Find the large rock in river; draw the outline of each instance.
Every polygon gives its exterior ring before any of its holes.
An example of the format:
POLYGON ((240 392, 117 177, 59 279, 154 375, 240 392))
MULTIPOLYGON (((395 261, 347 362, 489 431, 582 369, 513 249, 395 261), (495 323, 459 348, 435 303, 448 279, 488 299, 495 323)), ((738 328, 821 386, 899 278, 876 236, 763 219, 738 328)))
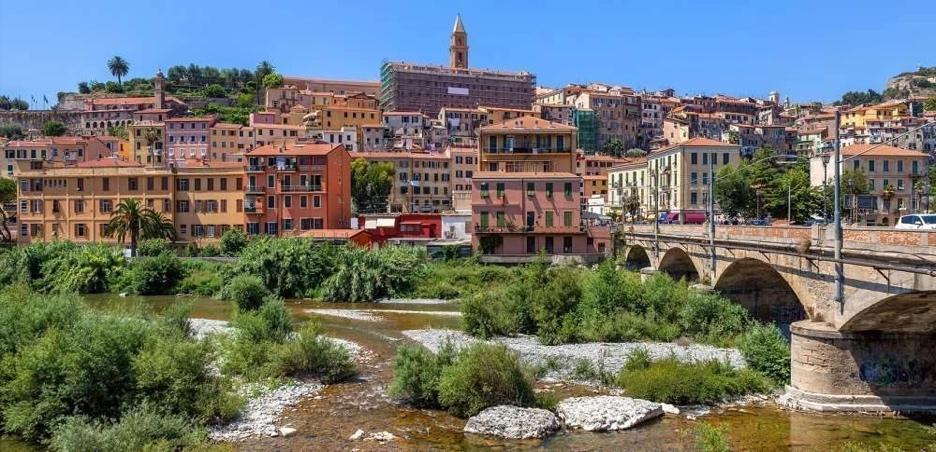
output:
POLYGON ((542 438, 559 429, 560 425, 555 414, 547 410, 534 408, 524 408, 503 405, 488 408, 468 419, 464 428, 465 432, 511 439, 519 439, 542 438))
POLYGON ((556 406, 556 412, 568 428, 581 428, 587 431, 611 431, 627 429, 643 422, 663 415, 663 410, 660 404, 645 400, 616 396, 595 396, 591 397, 574 397, 563 400, 556 406))

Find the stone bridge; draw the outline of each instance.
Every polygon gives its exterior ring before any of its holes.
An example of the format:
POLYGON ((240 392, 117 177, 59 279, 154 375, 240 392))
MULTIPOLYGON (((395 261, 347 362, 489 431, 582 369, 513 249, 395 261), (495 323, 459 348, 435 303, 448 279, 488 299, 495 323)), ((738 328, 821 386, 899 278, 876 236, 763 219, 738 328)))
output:
POLYGON ((746 307, 756 319, 775 323, 791 337, 792 373, 786 399, 800 408, 828 411, 936 411, 936 231, 899 231, 881 228, 846 228, 843 232, 844 301, 838 302, 834 298, 835 273, 833 228, 797 227, 717 226, 715 236, 714 269, 708 231, 700 225, 661 225, 655 234, 653 225, 624 225, 622 255, 628 267, 648 271, 660 271, 707 286, 746 307))

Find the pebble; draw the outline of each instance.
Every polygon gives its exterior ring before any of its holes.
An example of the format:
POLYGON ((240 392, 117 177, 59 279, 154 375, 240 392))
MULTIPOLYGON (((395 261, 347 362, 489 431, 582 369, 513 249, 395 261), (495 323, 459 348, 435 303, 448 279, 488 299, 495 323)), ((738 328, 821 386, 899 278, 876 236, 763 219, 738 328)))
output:
POLYGON ((289 427, 281 427, 279 430, 280 435, 284 437, 287 437, 291 435, 297 431, 297 429, 289 427))
POLYGON ((386 431, 372 433, 364 440, 366 441, 370 440, 377 441, 382 443, 394 440, 396 437, 392 434, 386 431))
POLYGON ((665 403, 662 403, 661 406, 664 413, 664 414, 675 415, 679 415, 680 413, 680 409, 673 405, 665 403))
POLYGON ((363 437, 365 433, 363 429, 357 429, 348 439, 352 441, 358 440, 359 439, 363 437))
POLYGON ((272 437, 281 434, 283 429, 277 429, 274 424, 277 419, 286 408, 293 406, 301 400, 320 391, 325 386, 317 382, 312 381, 291 383, 275 388, 271 388, 255 384, 248 384, 241 387, 240 392, 249 398, 245 406, 234 421, 227 424, 209 428, 209 436, 212 440, 221 441, 237 441, 256 436, 268 436, 272 437))
MULTIPOLYGON (((617 373, 623 366, 630 354, 637 349, 646 350, 653 361, 673 356, 683 362, 702 362, 712 360, 726 361, 735 368, 745 368, 745 361, 737 349, 721 348, 699 344, 684 346, 673 343, 633 342, 621 343, 593 343, 569 344, 550 346, 540 344, 537 338, 532 336, 519 336, 517 337, 497 337, 493 342, 502 344, 519 354, 521 359, 528 364, 541 365, 549 361, 561 364, 561 369, 549 370, 543 378, 569 380, 577 363, 583 360, 591 362, 595 368, 607 372, 617 373)), ((440 329, 404 330, 403 335, 418 342, 434 353, 446 342, 450 342, 455 348, 462 348, 481 341, 461 331, 440 329)))

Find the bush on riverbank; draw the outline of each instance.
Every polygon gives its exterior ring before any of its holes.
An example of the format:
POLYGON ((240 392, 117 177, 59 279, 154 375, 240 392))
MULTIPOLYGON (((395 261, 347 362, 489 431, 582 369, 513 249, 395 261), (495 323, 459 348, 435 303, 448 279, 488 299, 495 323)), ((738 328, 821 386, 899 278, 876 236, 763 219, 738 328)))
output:
POLYGON ((415 406, 443 408, 458 416, 469 417, 488 407, 499 405, 533 406, 537 403, 533 390, 533 379, 531 371, 520 363, 518 356, 503 346, 478 343, 457 352, 447 343, 436 356, 418 346, 402 346, 393 360, 393 380, 390 386, 391 395, 415 406))
POLYGON ((518 273, 513 269, 501 266, 480 264, 471 259, 457 259, 449 261, 436 261, 429 265, 424 276, 416 281, 412 289, 407 295, 416 298, 434 298, 450 300, 457 299, 467 299, 477 294, 483 294, 508 285, 516 278, 518 273))
POLYGON ((624 389, 629 396, 653 401, 680 405, 701 404, 715 404, 730 398, 748 394, 765 392, 771 388, 771 382, 765 377, 749 369, 735 369, 728 364, 714 360, 696 363, 681 362, 674 358, 667 358, 651 362, 645 355, 629 359, 617 377, 617 385, 624 389))
POLYGON ((321 290, 324 299, 331 301, 359 302, 376 300, 385 297, 392 297, 410 290, 414 281, 422 276, 427 258, 424 250, 416 247, 388 246, 372 250, 356 247, 345 247, 339 249, 331 266, 332 272, 322 285, 321 290))
POLYGON ((184 336, 177 321, 152 322, 138 316, 113 313, 101 314, 84 307, 75 295, 48 295, 33 293, 21 287, 5 289, 0 295, 0 417, 3 431, 33 441, 46 439, 55 428, 69 416, 85 416, 91 422, 121 418, 131 406, 146 402, 159 407, 167 413, 202 422, 230 417, 241 403, 224 379, 210 374, 207 365, 211 358, 210 349, 184 336))
POLYGON ((773 325, 757 323, 742 335, 739 348, 749 367, 763 374, 779 385, 786 384, 790 379, 790 344, 777 327, 773 325))
POLYGON ((111 285, 112 291, 119 292, 126 292, 141 295, 169 295, 177 293, 179 284, 187 274, 181 259, 170 253, 163 253, 154 257, 138 258, 131 261, 112 278, 111 285))
POLYGON ((307 324, 304 329, 296 333, 293 329, 294 323, 291 314, 281 299, 269 296, 259 309, 250 311, 236 310, 232 324, 234 328, 233 336, 222 341, 223 373, 241 376, 250 381, 291 376, 309 376, 318 378, 327 383, 332 383, 348 379, 356 373, 350 354, 341 346, 323 336, 320 329, 313 323, 307 324))
POLYGON ((225 300, 232 301, 238 309, 246 311, 258 309, 263 303, 265 299, 271 295, 259 277, 247 274, 233 276, 223 287, 219 293, 219 297, 225 300))
POLYGON ((193 426, 189 419, 182 416, 164 413, 149 405, 143 405, 128 410, 116 423, 107 423, 82 416, 71 416, 56 428, 49 444, 51 450, 66 452, 77 451, 152 451, 189 450, 208 447, 208 438, 204 431, 193 426))

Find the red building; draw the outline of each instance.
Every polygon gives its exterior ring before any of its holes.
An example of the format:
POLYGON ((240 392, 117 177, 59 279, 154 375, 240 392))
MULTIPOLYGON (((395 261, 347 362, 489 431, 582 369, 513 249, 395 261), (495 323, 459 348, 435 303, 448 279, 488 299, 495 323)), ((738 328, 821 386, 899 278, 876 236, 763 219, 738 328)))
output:
POLYGON ((344 146, 321 143, 303 143, 299 144, 261 146, 245 154, 247 161, 247 182, 244 202, 248 234, 290 235, 302 231, 318 229, 346 229, 350 227, 351 205, 350 157, 344 146))
POLYGON ((441 238, 442 228, 441 214, 396 214, 394 215, 368 215, 360 217, 359 224, 363 224, 363 229, 370 233, 375 243, 383 244, 388 242, 398 244, 412 244, 423 243, 441 238))

